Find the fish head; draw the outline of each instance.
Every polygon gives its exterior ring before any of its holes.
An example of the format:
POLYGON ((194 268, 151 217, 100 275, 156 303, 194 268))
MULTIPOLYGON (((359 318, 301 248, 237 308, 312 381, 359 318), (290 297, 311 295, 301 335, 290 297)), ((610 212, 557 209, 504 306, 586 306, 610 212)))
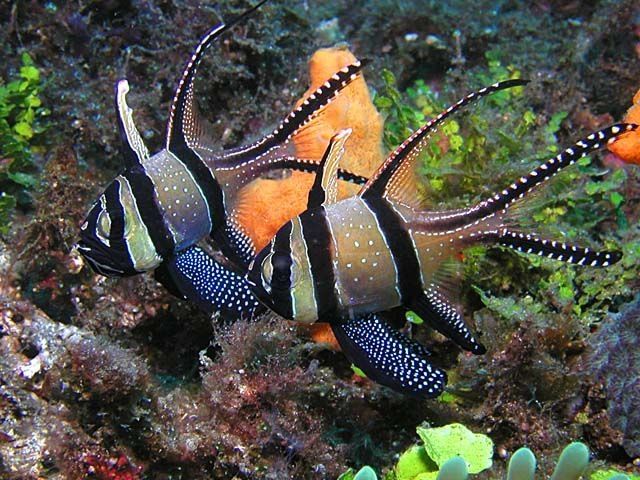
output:
POLYGON ((302 234, 298 220, 294 219, 283 226, 268 245, 258 253, 250 264, 247 279, 254 294, 263 304, 285 318, 304 323, 312 323, 318 320, 313 290, 313 281, 302 234))
POLYGON ((80 229, 80 239, 76 246, 77 250, 89 264, 95 272, 102 275, 119 277, 135 275, 156 268, 163 260, 157 253, 147 228, 142 220, 129 183, 123 175, 118 175, 92 206, 80 229))

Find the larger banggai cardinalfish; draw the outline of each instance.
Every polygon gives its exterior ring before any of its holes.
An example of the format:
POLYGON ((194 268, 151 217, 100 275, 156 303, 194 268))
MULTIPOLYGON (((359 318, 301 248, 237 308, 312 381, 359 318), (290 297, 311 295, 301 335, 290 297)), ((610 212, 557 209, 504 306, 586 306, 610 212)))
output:
MULTIPOLYGON (((359 61, 342 68, 311 94, 272 132, 250 145, 221 151, 215 149, 216 142, 211 137, 208 123, 199 113, 194 90, 197 69, 207 48, 225 32, 264 4, 265 0, 227 24, 222 24, 209 31, 199 43, 182 74, 171 105, 164 148, 154 155, 150 154, 134 123, 133 113, 125 101, 130 87, 125 79, 116 84, 116 109, 125 167, 93 205, 80 229, 80 240, 75 247, 97 273, 108 276, 129 276, 155 269, 157 279, 174 293, 189 299, 207 311, 219 311, 250 315, 259 307, 242 276, 219 262, 196 244, 209 237, 218 243, 226 256, 237 264, 246 266, 255 253, 250 240, 226 213, 232 210, 239 188, 271 170, 287 168, 310 172, 317 168, 319 159, 296 158, 291 152, 290 139, 313 122, 336 95, 359 75, 362 66, 359 61)), ((367 179, 341 170, 339 175, 342 180, 363 184, 367 179)))
MULTIPOLYGON (((337 202, 335 195, 335 174, 340 154, 325 156, 309 198, 308 209, 284 225, 251 264, 248 276, 253 292, 267 306, 285 318, 307 323, 319 321, 329 322, 345 354, 372 379, 406 393, 434 397, 443 391, 447 375, 428 361, 426 349, 383 323, 380 317, 370 317, 375 313, 400 308, 413 310, 430 326, 453 340, 462 348, 477 354, 486 351, 468 328, 456 306, 453 291, 455 264, 461 250, 475 244, 497 245, 578 265, 604 267, 619 261, 622 253, 615 251, 597 251, 539 237, 519 227, 532 193, 537 187, 562 169, 627 132, 638 129, 637 125, 620 123, 589 135, 518 179, 505 189, 468 208, 439 211, 431 209, 416 189, 415 177, 419 164, 419 153, 425 146, 430 134, 458 108, 481 96, 501 88, 524 84, 517 79, 486 87, 465 97, 418 130, 393 152, 356 196, 337 202)), ((344 143, 348 130, 336 135, 332 143, 344 143)))

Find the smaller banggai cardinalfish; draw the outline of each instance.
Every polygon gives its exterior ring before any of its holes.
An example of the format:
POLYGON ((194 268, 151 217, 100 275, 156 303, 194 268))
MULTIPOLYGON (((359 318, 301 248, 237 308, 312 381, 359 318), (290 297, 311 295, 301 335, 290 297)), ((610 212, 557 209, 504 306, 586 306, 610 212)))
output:
MULTIPOLYGON (((77 250, 97 273, 107 276, 129 276, 156 269, 156 277, 173 292, 194 301, 206 310, 228 309, 241 314, 253 313, 257 305, 242 276, 220 264, 196 244, 207 237, 213 239, 234 264, 246 266, 255 253, 251 241, 226 213, 231 211, 240 188, 270 170, 287 168, 310 172, 318 168, 318 159, 297 158, 293 155, 290 138, 310 126, 336 95, 359 75, 363 64, 357 62, 342 68, 311 94, 268 135, 247 146, 218 151, 208 123, 200 114, 195 97, 194 83, 199 65, 207 48, 224 33, 263 4, 264 0, 229 23, 216 26, 203 37, 183 72, 171 105, 164 148, 154 155, 150 154, 133 120, 133 113, 125 100, 130 87, 125 79, 117 82, 115 101, 125 167, 93 205, 81 228, 77 250)), ((341 170, 338 175, 342 180, 363 184, 367 179, 341 170)))
MULTIPOLYGON (((334 178, 341 152, 326 155, 309 196, 308 210, 284 225, 266 247, 256 255, 247 276, 254 294, 268 307, 287 319, 308 323, 319 321, 329 322, 347 357, 373 379, 398 390, 417 395, 436 396, 444 389, 446 374, 428 362, 419 346, 369 315, 399 307, 412 310, 433 328, 456 342, 460 347, 478 354, 486 351, 466 325, 454 301, 455 264, 462 250, 474 244, 497 245, 578 265, 604 267, 619 261, 622 253, 614 251, 597 251, 539 237, 519 228, 531 192, 562 169, 627 132, 638 129, 637 125, 620 123, 591 134, 547 161, 503 190, 470 207, 456 210, 433 211, 419 194, 415 184, 420 152, 425 146, 429 135, 455 111, 478 98, 501 89, 525 84, 523 80, 510 80, 484 88, 465 97, 418 130, 393 152, 356 196, 336 202, 334 178)), ((338 134, 331 143, 343 144, 349 131, 338 134)))

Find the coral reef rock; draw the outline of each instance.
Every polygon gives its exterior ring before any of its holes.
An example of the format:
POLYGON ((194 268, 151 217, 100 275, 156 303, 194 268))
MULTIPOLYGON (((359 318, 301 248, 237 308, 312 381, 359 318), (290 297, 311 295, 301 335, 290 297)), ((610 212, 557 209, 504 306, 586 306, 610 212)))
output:
POLYGON ((635 457, 640 456, 640 378, 638 374, 640 370, 640 352, 637 347, 637 340, 640 336, 640 295, 635 301, 619 314, 615 315, 605 323, 592 339, 593 351, 591 358, 591 367, 597 377, 604 383, 609 401, 608 410, 612 425, 623 432, 624 437, 623 446, 629 455, 635 457))

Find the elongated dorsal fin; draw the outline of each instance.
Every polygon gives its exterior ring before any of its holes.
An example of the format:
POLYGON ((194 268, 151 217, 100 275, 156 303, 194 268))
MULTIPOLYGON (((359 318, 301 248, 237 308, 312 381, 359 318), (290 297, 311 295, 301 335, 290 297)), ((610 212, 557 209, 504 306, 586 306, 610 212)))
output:
POLYGON ((320 207, 318 206, 335 203, 337 199, 338 177, 338 166, 344 153, 344 146, 352 131, 351 129, 343 129, 332 137, 318 168, 314 183, 309 193, 307 208, 320 207))
POLYGON ((360 195, 364 197, 383 197, 395 199, 409 205, 419 204, 418 193, 415 189, 412 182, 417 166, 416 161, 419 154, 425 146, 430 135, 448 118, 462 108, 490 94, 506 89, 525 85, 529 81, 520 79, 511 79, 491 85, 469 94, 452 105, 417 130, 394 151, 390 155, 384 163, 361 190, 360 195))
POLYGON ((261 158, 279 147, 286 147, 292 137, 312 130, 321 121, 327 107, 336 97, 339 93, 361 75, 362 69, 368 61, 364 60, 355 62, 340 69, 303 100, 301 105, 296 108, 270 133, 249 145, 226 150, 220 155, 213 155, 213 161, 216 170, 225 169, 236 169, 246 165, 257 158, 261 158))
POLYGON ((199 145, 206 134, 206 123, 201 117, 196 104, 194 92, 194 80, 196 76, 197 70, 207 48, 225 32, 250 15, 268 0, 263 0, 228 23, 219 25, 211 29, 201 40, 183 72, 172 102, 167 130, 166 148, 171 151, 180 151, 185 145, 189 148, 193 148, 199 145))
POLYGON ((115 104, 116 102, 117 121, 119 132, 121 139, 121 150, 124 157, 125 165, 127 168, 142 164, 145 160, 149 158, 149 152, 140 134, 135 125, 132 114, 132 110, 128 105, 126 101, 126 95, 129 91, 129 85, 127 79, 123 79, 116 82, 115 104))

